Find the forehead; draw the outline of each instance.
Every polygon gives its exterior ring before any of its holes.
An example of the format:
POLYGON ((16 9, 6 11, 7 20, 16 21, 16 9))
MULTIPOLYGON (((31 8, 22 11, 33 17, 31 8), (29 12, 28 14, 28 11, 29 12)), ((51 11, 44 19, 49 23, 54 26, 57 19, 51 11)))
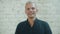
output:
POLYGON ((29 8, 33 7, 36 8, 36 4, 34 3, 26 3, 25 8, 29 8))

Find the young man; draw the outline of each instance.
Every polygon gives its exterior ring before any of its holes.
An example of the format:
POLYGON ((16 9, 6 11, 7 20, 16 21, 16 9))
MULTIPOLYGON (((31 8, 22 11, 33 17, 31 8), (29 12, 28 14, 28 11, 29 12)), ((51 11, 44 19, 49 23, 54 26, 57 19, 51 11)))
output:
POLYGON ((35 3, 33 2, 27 2, 25 6, 25 12, 28 18, 27 19, 27 20, 20 23, 18 25, 16 29, 16 30, 15 34, 52 34, 51 30, 48 24, 44 21, 40 20, 36 18, 37 8, 35 3))

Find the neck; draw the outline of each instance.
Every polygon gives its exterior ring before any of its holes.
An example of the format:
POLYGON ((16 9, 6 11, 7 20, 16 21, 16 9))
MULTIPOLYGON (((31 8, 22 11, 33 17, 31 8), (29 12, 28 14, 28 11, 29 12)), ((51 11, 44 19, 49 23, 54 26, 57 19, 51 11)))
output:
POLYGON ((35 24, 34 23, 35 18, 28 18, 29 23, 31 27, 35 24))

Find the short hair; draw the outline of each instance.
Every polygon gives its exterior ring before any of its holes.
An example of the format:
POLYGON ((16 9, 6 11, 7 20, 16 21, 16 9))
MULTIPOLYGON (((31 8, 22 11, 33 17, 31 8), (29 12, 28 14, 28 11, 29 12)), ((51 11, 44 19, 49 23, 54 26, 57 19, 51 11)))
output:
POLYGON ((27 3, 26 1, 25 8, 27 4, 35 4, 36 8, 37 7, 35 2, 31 1, 28 1, 27 3))

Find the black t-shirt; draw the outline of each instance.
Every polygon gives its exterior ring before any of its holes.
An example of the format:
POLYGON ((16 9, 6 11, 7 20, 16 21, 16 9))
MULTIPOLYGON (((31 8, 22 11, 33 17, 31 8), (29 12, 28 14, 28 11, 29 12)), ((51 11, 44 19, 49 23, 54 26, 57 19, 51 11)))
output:
POLYGON ((28 20, 27 18, 27 20, 20 23, 18 25, 16 29, 16 30, 15 34, 52 34, 51 30, 48 24, 49 23, 45 23, 47 22, 41 20, 35 19, 33 27, 30 26, 28 20))

